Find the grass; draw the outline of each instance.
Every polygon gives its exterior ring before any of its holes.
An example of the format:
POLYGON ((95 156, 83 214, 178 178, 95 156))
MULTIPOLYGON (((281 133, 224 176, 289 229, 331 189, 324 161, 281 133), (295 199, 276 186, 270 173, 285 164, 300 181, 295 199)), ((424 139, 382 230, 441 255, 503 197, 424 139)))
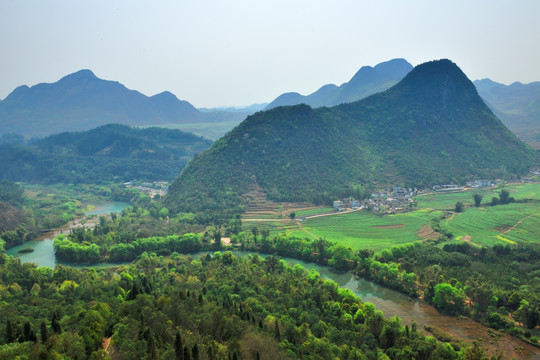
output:
POLYGON ((417 234, 424 224, 429 224, 430 212, 416 211, 409 213, 383 216, 379 216, 367 211, 358 211, 352 213, 308 219, 303 222, 302 226, 305 231, 298 229, 289 233, 300 236, 305 236, 311 234, 315 237, 322 237, 332 241, 338 242, 355 250, 366 248, 370 248, 376 250, 384 249, 396 244, 418 241, 422 238, 417 234))
POLYGON ((329 213, 333 212, 335 210, 331 207, 327 207, 323 208, 319 208, 311 209, 296 211, 295 214, 297 218, 302 217, 314 215, 329 213))
POLYGON ((443 225, 454 234, 455 238, 462 239, 466 236, 471 236, 470 241, 481 245, 490 246, 507 243, 511 244, 522 243, 537 242, 540 238, 540 203, 536 201, 524 203, 514 203, 505 205, 491 206, 486 206, 479 208, 467 208, 464 213, 455 214, 449 218, 443 221, 443 225))
POLYGON ((417 209, 428 208, 442 210, 454 210, 456 202, 460 201, 467 205, 474 205, 473 194, 479 194, 483 196, 482 202, 485 203, 491 201, 491 198, 498 196, 498 190, 490 189, 478 189, 476 190, 470 190, 453 193, 431 193, 414 198, 417 203, 417 209))
MULTIPOLYGON (((538 242, 540 238, 540 184, 517 184, 504 186, 518 202, 505 205, 489 206, 492 197, 498 197, 499 189, 470 190, 456 193, 435 193, 416 197, 417 207, 415 211, 403 214, 380 216, 364 211, 306 219, 302 224, 302 230, 293 222, 261 222, 244 224, 245 229, 255 226, 262 228, 268 228, 272 237, 281 232, 302 237, 323 238, 340 243, 355 250, 369 248, 378 251, 399 244, 422 240, 418 233, 424 224, 430 226, 432 218, 454 210, 456 201, 461 201, 466 205, 464 213, 453 214, 442 221, 442 225, 453 233, 454 238, 451 242, 466 240, 478 246, 492 246, 496 244, 513 244, 538 242), (482 207, 475 208, 473 198, 474 193, 483 196, 482 207)), ((319 208, 295 212, 297 217, 312 215, 331 211, 331 208, 319 208)))

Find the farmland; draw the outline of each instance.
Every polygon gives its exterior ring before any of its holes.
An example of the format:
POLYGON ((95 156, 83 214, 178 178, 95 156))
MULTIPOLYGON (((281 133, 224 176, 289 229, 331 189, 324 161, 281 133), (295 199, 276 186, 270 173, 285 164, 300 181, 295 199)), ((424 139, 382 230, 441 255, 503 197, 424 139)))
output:
MULTIPOLYGON (((416 197, 417 206, 415 211, 394 215, 380 216, 367 211, 358 211, 350 213, 308 218, 302 222, 285 221, 268 223, 260 222, 256 224, 259 228, 268 228, 272 235, 282 232, 302 237, 317 238, 321 237, 342 244, 355 250, 369 248, 378 251, 396 244, 436 238, 431 230, 431 237, 425 234, 430 234, 432 219, 442 217, 441 226, 452 234, 455 240, 462 240, 478 246, 492 246, 496 244, 512 244, 536 242, 540 237, 540 184, 514 184, 503 187, 517 200, 513 204, 490 206, 491 198, 498 196, 499 189, 479 189, 453 193, 431 193, 416 197), (482 207, 474 207, 473 194, 483 195, 482 207), (454 213, 455 204, 459 201, 465 203, 465 211, 461 213, 454 213)), ((297 217, 313 215, 331 210, 318 208, 311 210, 303 210, 296 213, 297 217)), ((244 227, 253 227, 254 223, 246 223, 244 227)))

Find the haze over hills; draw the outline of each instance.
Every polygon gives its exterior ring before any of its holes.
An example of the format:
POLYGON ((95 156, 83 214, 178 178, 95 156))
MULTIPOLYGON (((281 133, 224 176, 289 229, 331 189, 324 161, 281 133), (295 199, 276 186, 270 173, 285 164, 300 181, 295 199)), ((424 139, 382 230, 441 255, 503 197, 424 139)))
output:
POLYGON ((315 92, 309 95, 305 96, 295 92, 282 94, 266 106, 265 110, 269 110, 278 106, 293 105, 304 103, 314 108, 324 106, 330 107, 344 103, 354 102, 368 96, 385 90, 394 85, 404 77, 414 67, 404 59, 394 59, 379 64, 374 67, 368 66, 364 66, 352 77, 350 81, 343 84, 339 87, 333 84, 325 85, 315 92))
POLYGON ((18 181, 41 183, 77 183, 110 181, 123 182, 132 180, 159 181, 172 181, 194 155, 206 149, 211 145, 211 141, 198 136, 180 131, 154 127, 140 129, 118 124, 111 124, 82 132, 66 132, 50 136, 35 142, 30 146, 15 144, 0 144, 0 178, 18 181))
POLYGON ((473 81, 480 94, 494 110, 495 113, 508 128, 513 131, 516 135, 536 148, 540 148, 540 82, 535 82, 527 84, 516 82, 510 85, 506 85, 495 82, 489 79, 473 81))
POLYGON ((89 70, 82 70, 64 77, 53 84, 44 83, 29 87, 25 85, 18 87, 0 103, 0 135, 6 133, 15 133, 30 137, 40 137, 65 131, 77 131, 86 130, 110 123, 117 123, 133 126, 179 124, 213 121, 230 120, 241 121, 245 116, 240 113, 222 113, 218 117, 213 113, 203 114, 186 101, 180 100, 169 91, 148 97, 117 82, 99 79, 89 70))
POLYGON ((262 188, 270 199, 278 201, 306 201, 316 203, 328 202, 338 197, 358 193, 362 186, 387 186, 393 184, 423 187, 428 185, 462 181, 476 177, 493 178, 526 171, 529 166, 539 163, 537 153, 518 139, 492 113, 478 94, 473 84, 454 63, 448 60, 431 61, 417 66, 398 84, 386 91, 356 102, 329 108, 313 109, 306 105, 281 107, 252 115, 225 136, 213 144, 211 148, 193 159, 171 186, 166 200, 167 206, 176 211, 200 211, 204 208, 241 210, 242 196, 257 187, 262 188))

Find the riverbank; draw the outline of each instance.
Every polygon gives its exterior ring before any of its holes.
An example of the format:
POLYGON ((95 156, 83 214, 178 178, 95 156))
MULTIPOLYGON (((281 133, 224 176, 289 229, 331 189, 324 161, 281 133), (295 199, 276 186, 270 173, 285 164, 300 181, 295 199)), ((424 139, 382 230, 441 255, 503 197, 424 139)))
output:
MULTIPOLYGON (((486 347, 488 355, 502 354, 505 359, 540 359, 540 349, 535 347, 509 335, 489 328, 468 318, 459 318, 441 314, 432 306, 417 299, 413 299, 403 294, 370 281, 358 277, 350 271, 344 272, 336 272, 329 267, 291 258, 281 257, 292 266, 298 264, 309 270, 318 271, 322 278, 334 281, 342 288, 349 289, 363 301, 372 303, 388 317, 399 316, 405 324, 411 325, 414 321, 420 330, 425 327, 437 328, 448 334, 471 345, 473 341, 479 341, 482 347, 486 347)), ((49 252, 44 246, 27 255, 39 255, 51 261, 52 256, 52 268, 56 265, 52 243, 52 239, 42 240, 41 245, 50 240, 49 252)), ((116 266, 121 264, 102 263, 91 265, 91 267, 116 266)), ((249 252, 233 251, 237 256, 249 256, 249 252)), ((195 258, 207 252, 189 254, 195 258)), ((81 265, 82 268, 90 265, 81 265)))
MULTIPOLYGON (((69 234, 73 229, 78 228, 93 229, 99 222, 99 215, 107 215, 113 212, 119 213, 122 209, 131 205, 125 202, 105 201, 101 201, 95 203, 89 212, 83 217, 71 221, 60 227, 45 232, 37 238, 19 245, 7 249, 6 253, 11 256, 18 258, 23 262, 30 262, 35 263, 39 266, 54 268, 58 263, 55 256, 53 245, 54 238, 60 234, 69 234), (24 249, 33 249, 33 252, 19 252, 24 249)), ((61 263, 65 265, 78 266, 73 264, 61 263)), ((93 267, 98 264, 92 264, 93 267)))

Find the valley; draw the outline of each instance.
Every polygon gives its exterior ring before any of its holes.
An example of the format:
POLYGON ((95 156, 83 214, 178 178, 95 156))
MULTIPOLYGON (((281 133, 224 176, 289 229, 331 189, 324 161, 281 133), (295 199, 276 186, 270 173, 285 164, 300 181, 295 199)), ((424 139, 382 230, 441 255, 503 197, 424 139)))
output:
MULTIPOLYGON (((61 87, 84 80, 85 103, 112 104, 100 98, 114 90, 127 102, 139 100, 137 127, 108 124, 89 129, 57 133, 32 141, 13 134, 3 135, 0 156, 0 318, 0 358, 56 359, 62 357, 88 359, 288 359, 473 359, 540 358, 540 185, 537 171, 540 155, 506 128, 482 100, 471 80, 450 60, 431 61, 413 68, 403 58, 361 69, 347 84, 324 87, 310 96, 284 96, 241 122, 220 110, 199 112, 166 93, 149 98, 97 78, 90 72, 78 72, 56 83, 18 89, 2 106, 7 110, 19 95, 21 105, 44 89, 62 92, 61 87), (183 105, 196 117, 165 123, 166 110, 183 105), (304 104, 278 104, 296 97, 329 107, 313 108, 304 104), (481 188, 468 188, 478 179, 500 179, 481 188), (204 132, 205 138, 178 129, 204 132)), ((73 110, 68 107, 55 111, 65 117, 73 110)), ((53 95, 40 103, 57 101, 53 95)))

